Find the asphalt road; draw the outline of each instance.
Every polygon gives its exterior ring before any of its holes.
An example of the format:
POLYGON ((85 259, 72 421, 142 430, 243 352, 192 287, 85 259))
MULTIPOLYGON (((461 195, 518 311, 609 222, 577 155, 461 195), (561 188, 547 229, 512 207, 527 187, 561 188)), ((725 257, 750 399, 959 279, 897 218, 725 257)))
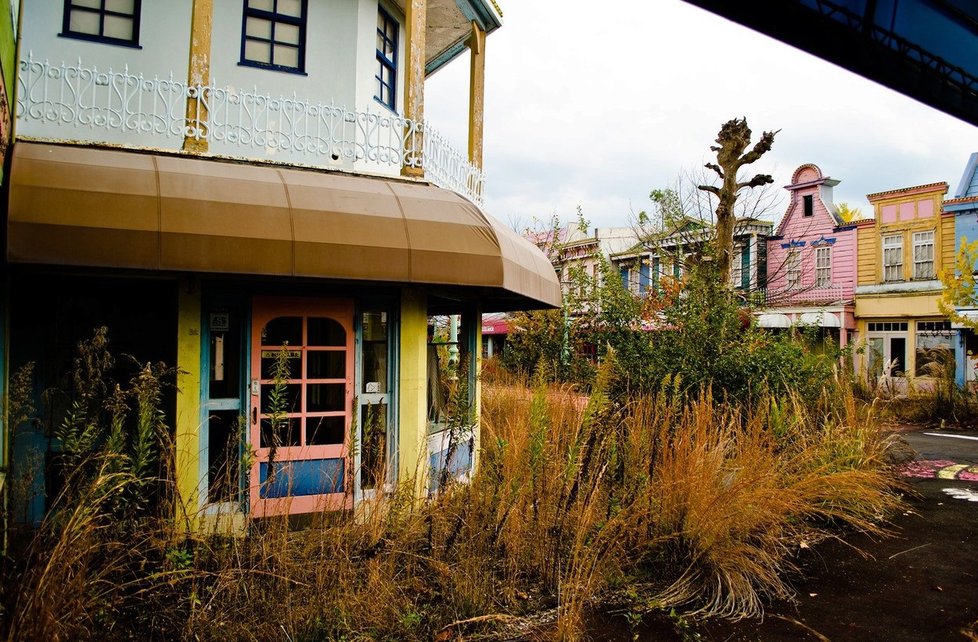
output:
POLYGON ((925 460, 951 460, 959 463, 978 464, 978 431, 968 431, 934 430, 924 429, 919 431, 908 432, 901 435, 918 452, 918 459, 925 460))

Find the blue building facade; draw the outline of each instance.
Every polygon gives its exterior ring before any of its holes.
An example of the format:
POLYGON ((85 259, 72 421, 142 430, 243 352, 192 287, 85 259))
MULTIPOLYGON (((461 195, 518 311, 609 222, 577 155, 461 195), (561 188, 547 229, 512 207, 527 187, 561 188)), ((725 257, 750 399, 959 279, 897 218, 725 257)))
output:
MULTIPOLYGON (((944 202, 944 212, 953 212, 955 217, 955 248, 960 249, 962 243, 969 243, 978 240, 978 151, 970 156, 959 184, 953 198, 944 202)), ((960 338, 955 347, 956 380, 959 386, 975 385, 978 365, 978 335, 971 328, 966 328, 961 324, 954 324, 961 328, 960 338)), ((961 307, 956 309, 958 314, 969 319, 978 319, 978 307, 961 307)))

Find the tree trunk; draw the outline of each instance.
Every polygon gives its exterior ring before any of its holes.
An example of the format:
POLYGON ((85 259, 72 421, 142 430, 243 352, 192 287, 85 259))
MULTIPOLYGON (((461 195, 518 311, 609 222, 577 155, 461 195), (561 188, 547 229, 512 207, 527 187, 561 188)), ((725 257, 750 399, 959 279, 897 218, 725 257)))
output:
POLYGON ((773 182, 771 175, 758 174, 748 181, 738 183, 738 172, 743 165, 753 163, 771 148, 775 135, 779 132, 764 132, 760 139, 749 152, 744 153, 750 143, 751 133, 745 118, 731 120, 723 124, 716 139, 717 145, 710 147, 717 154, 717 163, 707 163, 706 167, 714 171, 722 181, 722 185, 718 187, 713 185, 699 185, 698 189, 712 193, 717 197, 715 232, 716 258, 720 282, 724 284, 729 284, 733 253, 733 239, 736 221, 735 207, 739 190, 746 188, 758 187, 773 182))

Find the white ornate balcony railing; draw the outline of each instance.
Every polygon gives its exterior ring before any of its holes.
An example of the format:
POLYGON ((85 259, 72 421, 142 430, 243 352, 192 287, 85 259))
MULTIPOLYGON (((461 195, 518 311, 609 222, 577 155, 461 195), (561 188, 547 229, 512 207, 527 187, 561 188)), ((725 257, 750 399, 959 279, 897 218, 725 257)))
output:
POLYGON ((212 152, 227 150, 227 155, 249 159, 265 158, 332 169, 341 161, 379 165, 396 171, 403 166, 423 167, 428 181, 461 194, 481 205, 484 199, 485 175, 428 124, 385 113, 354 111, 335 105, 304 100, 296 95, 284 96, 214 85, 189 85, 171 75, 163 78, 130 72, 127 65, 122 71, 84 66, 81 60, 72 65, 39 60, 30 53, 21 61, 16 116, 21 122, 64 128, 66 138, 91 138, 95 132, 104 132, 104 142, 125 144, 134 140, 140 145, 180 149, 185 137, 209 141, 212 152), (190 118, 187 113, 207 114, 206 118, 190 118))
POLYGON ((843 304, 853 301, 853 288, 849 286, 835 285, 827 287, 816 287, 812 285, 789 288, 785 287, 769 288, 763 291, 763 299, 762 304, 772 306, 800 305, 813 303, 818 304, 843 304))

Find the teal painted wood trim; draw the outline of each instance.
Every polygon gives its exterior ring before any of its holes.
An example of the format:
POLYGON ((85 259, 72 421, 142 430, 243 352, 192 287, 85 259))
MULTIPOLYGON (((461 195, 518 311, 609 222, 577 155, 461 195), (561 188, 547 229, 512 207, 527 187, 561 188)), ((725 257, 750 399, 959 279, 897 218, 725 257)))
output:
POLYGON ((751 261, 750 240, 744 245, 741 257, 741 282, 740 287, 745 290, 749 290, 751 282, 750 263, 751 261))

